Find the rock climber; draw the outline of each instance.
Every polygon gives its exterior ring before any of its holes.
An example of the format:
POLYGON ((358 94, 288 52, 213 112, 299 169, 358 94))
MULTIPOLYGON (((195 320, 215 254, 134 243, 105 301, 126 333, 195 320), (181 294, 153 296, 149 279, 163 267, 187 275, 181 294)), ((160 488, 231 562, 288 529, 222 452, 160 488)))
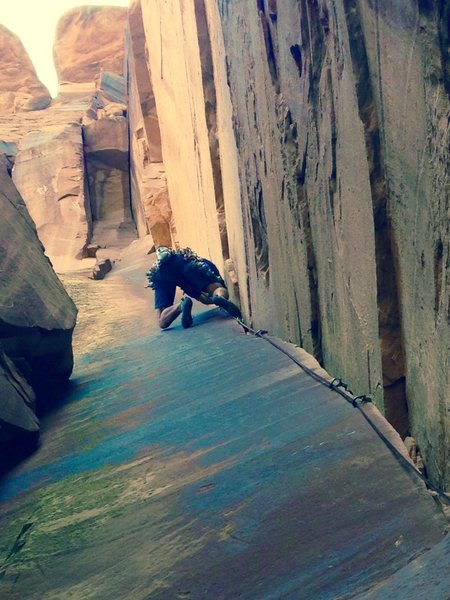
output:
POLYGON ((155 292, 155 307, 160 328, 165 330, 181 313, 181 320, 183 328, 190 328, 193 324, 192 312, 193 298, 207 305, 213 304, 219 306, 235 318, 241 318, 241 313, 238 307, 228 299, 229 295, 224 281, 215 265, 207 259, 199 257, 196 253, 189 248, 182 248, 177 251, 166 246, 159 246, 156 250, 157 261, 147 273, 149 285, 155 292), (184 294, 180 301, 174 304, 175 294, 177 285, 183 290, 184 294))

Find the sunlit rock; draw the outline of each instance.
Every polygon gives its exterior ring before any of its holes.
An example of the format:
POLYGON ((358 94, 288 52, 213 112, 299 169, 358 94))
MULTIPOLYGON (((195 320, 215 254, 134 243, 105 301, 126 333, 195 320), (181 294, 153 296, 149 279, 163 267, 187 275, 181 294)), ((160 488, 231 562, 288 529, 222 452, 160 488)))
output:
POLYGON ((0 25, 0 112, 9 114, 22 111, 30 111, 41 110, 49 106, 51 98, 47 89, 39 80, 33 65, 22 43, 17 36, 2 25, 0 25))
POLYGON ((86 186, 82 133, 81 124, 72 123, 29 133, 21 140, 13 171, 14 182, 25 201, 47 255, 51 258, 57 268, 64 264, 65 258, 79 259, 85 256, 85 248, 90 238, 91 228, 91 212, 86 186))
POLYGON ((154 94, 146 59, 145 46, 145 38, 140 1, 136 0, 132 3, 129 13, 129 26, 127 36, 127 62, 129 86, 130 154, 130 168, 132 203, 137 228, 140 236, 151 233, 156 245, 173 245, 177 238, 172 218, 172 212, 167 187, 165 167, 162 160, 161 138, 154 94))
MULTIPOLYGON (((17 157, 13 177, 28 207, 46 251, 58 271, 75 268, 86 255, 86 247, 90 242, 103 246, 122 247, 137 237, 130 210, 127 105, 125 80, 122 75, 124 58, 124 30, 127 10, 110 7, 82 7, 65 14, 59 22, 54 51, 60 79, 58 95, 49 108, 36 112, 19 112, 7 118, 0 115, 0 137, 5 143, 18 145, 17 157)), ((31 100, 24 99, 22 109, 29 108, 31 100)))
POLYGON ((209 99, 206 73, 202 71, 196 15, 196 2, 180 4, 171 0, 162 4, 148 0, 143 0, 142 5, 143 22, 148 50, 148 62, 161 134, 162 155, 167 174, 167 182, 177 241, 181 245, 189 245, 203 256, 208 256, 222 269, 224 257, 229 258, 223 250, 219 228, 220 217, 215 198, 221 196, 220 185, 214 169, 218 156, 212 157, 210 145, 211 123, 206 113, 206 103, 209 99), (162 44, 155 41, 162 40, 162 44))
POLYGON ((127 14, 126 8, 115 7, 81 6, 65 13, 58 23, 56 34, 54 49, 55 64, 59 82, 69 82, 74 83, 93 81, 100 76, 101 70, 110 71, 121 75, 123 71, 124 51, 123 40, 127 14))

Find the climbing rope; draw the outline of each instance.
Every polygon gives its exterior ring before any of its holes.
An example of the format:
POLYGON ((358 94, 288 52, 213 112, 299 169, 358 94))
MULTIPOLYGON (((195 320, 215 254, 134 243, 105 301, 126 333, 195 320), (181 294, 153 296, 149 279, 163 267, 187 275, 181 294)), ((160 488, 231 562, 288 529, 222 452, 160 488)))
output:
POLYGON ((333 390, 341 396, 354 407, 358 409, 364 418, 388 448, 398 461, 410 471, 421 479, 428 489, 437 494, 444 504, 450 505, 450 496, 434 484, 422 473, 417 468, 412 461, 408 460, 397 447, 393 444, 373 421, 365 411, 364 406, 372 402, 371 398, 366 395, 360 395, 356 396, 349 390, 348 385, 339 378, 334 378, 331 382, 312 369, 307 366, 268 336, 268 331, 261 329, 255 331, 241 319, 237 318, 236 320, 243 329, 246 334, 251 334, 266 341, 275 348, 285 355, 311 377, 328 388, 333 390))

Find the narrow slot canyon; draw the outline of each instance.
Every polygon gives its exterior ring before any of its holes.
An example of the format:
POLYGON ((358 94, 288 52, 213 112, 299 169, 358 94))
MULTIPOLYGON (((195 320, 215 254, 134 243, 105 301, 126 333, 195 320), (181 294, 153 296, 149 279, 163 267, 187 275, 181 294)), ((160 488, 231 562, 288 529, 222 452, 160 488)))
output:
POLYGON ((446 1, 264 0, 118 0, 119 6, 97 5, 61 9, 52 44, 59 89, 53 96, 39 77, 22 39, 0 21, 0 451, 0 596, 13 600, 49 598, 153 600, 268 599, 449 600, 450 412, 449 39, 446 1), (197 288, 187 279, 170 279, 173 301, 163 295, 164 263, 176 258, 209 280, 197 288))

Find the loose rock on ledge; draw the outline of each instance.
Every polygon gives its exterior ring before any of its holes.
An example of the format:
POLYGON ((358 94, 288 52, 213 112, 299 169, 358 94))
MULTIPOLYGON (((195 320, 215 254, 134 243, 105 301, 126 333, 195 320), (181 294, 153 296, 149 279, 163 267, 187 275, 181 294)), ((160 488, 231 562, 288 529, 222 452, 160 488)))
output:
POLYGON ((90 278, 94 280, 103 280, 106 274, 112 270, 112 263, 110 259, 106 258, 98 261, 94 267, 92 275, 90 278))

